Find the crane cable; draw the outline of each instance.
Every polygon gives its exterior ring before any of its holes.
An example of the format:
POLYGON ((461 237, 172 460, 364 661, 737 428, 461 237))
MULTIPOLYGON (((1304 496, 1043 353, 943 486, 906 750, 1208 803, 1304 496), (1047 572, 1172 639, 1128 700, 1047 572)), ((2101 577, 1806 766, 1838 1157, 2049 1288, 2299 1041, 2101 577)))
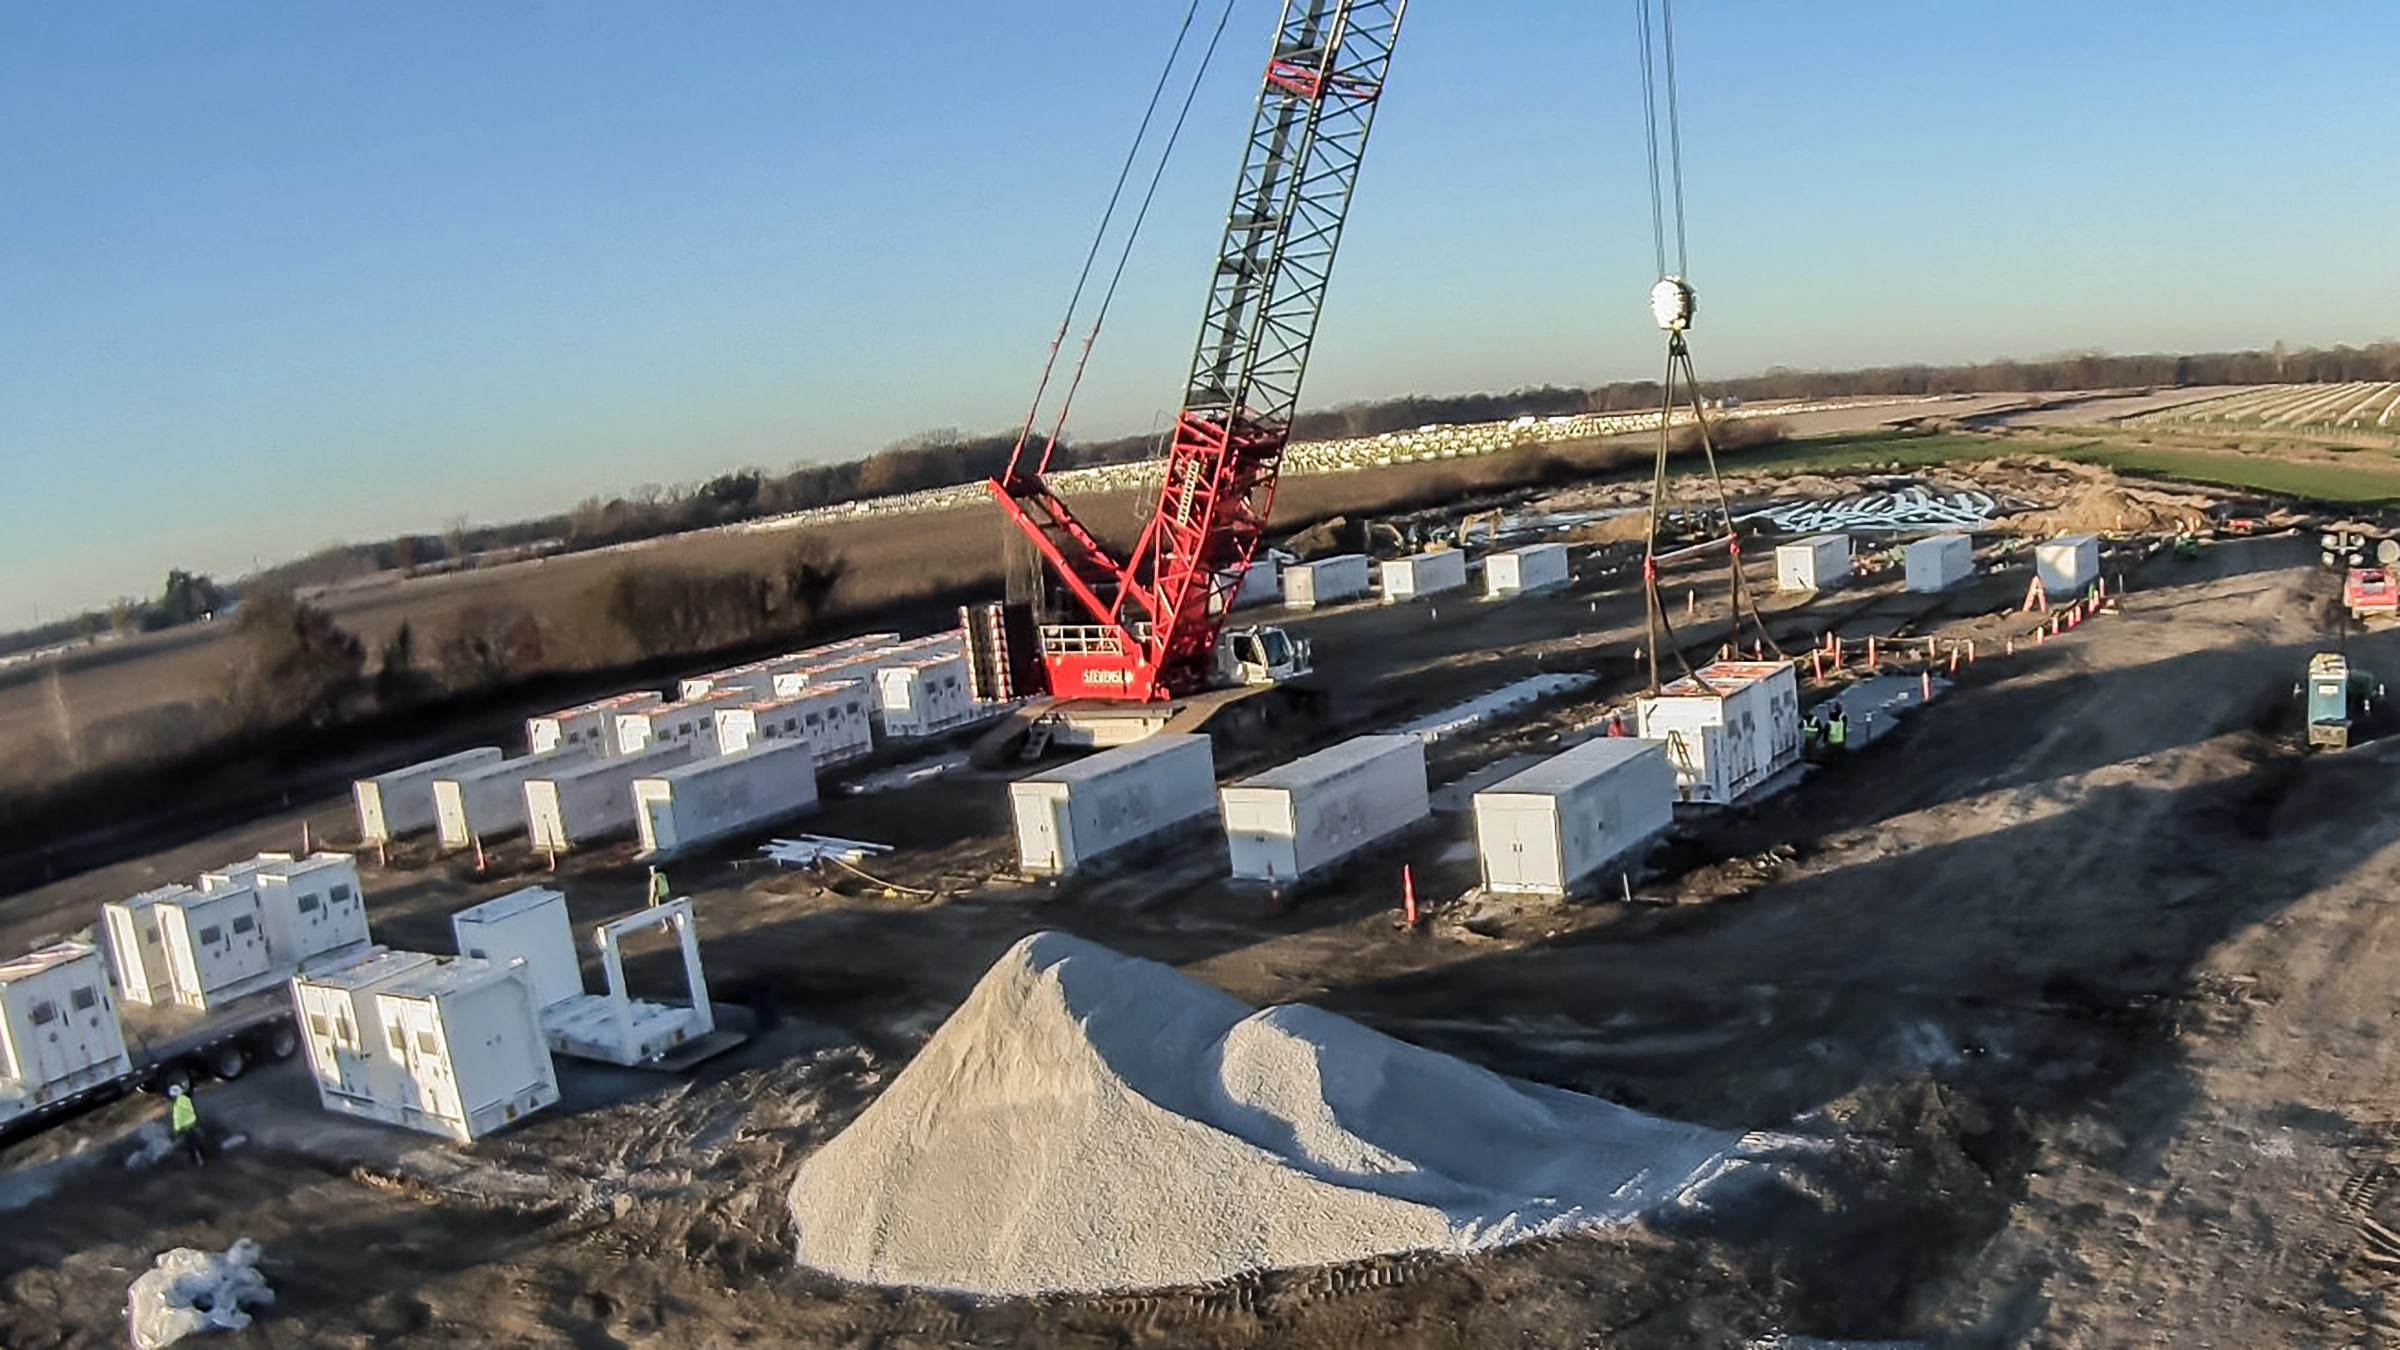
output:
MULTIPOLYGON (((1124 158, 1038 378, 1036 388, 1012 453, 1008 473, 1014 477, 1030 443, 1058 360, 1075 319, 1173 73, 1197 20, 1202 0, 1191 0, 1149 97, 1135 135, 1124 158)), ((1066 410, 1081 379, 1098 332, 1183 127, 1199 87, 1217 49, 1230 16, 1233 0, 1227 0, 1150 180, 1083 348, 1054 426, 1047 438, 1034 474, 1046 472, 1063 428, 1066 410)))
POLYGON ((1665 497, 1677 378, 1680 373, 1691 400, 1694 422, 1725 535, 1700 547, 1723 543, 1727 549, 1733 612, 1728 634, 1731 646, 1738 652, 1741 621, 1746 609, 1758 634, 1761 648, 1783 656, 1753 602, 1749 602, 1741 566, 1740 541, 1718 467, 1694 364, 1684 335, 1695 307, 1688 283, 1688 240, 1683 182, 1679 108, 1672 33, 1672 0, 1659 0, 1659 49, 1654 51, 1650 0, 1636 0, 1654 250, 1660 277, 1652 300, 1656 309, 1660 292, 1672 287, 1681 312, 1673 318, 1663 310, 1657 316, 1669 335, 1643 565, 1649 631, 1647 653, 1649 684, 1653 691, 1660 687, 1658 655, 1663 638, 1685 675, 1707 690, 1708 682, 1691 664, 1675 634, 1660 588, 1657 547, 1660 510, 1665 497), (1670 273, 1666 248, 1667 181, 1662 181, 1659 138, 1659 81, 1664 76, 1668 145, 1667 168, 1672 186, 1676 268, 1670 273))

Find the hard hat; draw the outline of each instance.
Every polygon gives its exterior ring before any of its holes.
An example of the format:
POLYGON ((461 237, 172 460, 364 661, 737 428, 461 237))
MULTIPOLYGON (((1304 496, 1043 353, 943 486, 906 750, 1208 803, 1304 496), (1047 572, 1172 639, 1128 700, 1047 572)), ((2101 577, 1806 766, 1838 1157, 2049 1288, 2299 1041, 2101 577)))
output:
POLYGON ((168 1088, 168 1094, 170 1098, 179 1097, 183 1095, 185 1090, 182 1084, 171 1084, 168 1088))

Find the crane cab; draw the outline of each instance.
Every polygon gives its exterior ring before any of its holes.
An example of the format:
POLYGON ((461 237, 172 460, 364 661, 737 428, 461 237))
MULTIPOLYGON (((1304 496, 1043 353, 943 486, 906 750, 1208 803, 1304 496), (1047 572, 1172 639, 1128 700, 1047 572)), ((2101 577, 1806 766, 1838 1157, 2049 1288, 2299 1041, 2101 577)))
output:
POLYGON ((1253 626, 1225 630, 1218 639, 1216 658, 1218 687, 1274 685, 1311 673, 1310 646, 1306 641, 1292 638, 1281 627, 1253 626))

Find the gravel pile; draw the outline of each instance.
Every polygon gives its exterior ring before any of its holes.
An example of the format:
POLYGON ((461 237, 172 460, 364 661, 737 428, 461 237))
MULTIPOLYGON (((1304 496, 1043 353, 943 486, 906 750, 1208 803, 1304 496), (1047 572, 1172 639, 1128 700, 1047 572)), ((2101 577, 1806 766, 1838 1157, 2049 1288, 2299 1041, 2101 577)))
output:
POLYGON ((790 1196, 800 1262, 853 1280, 1011 1294, 1195 1284, 1248 1270, 1333 1263, 1411 1250, 1465 1251, 1579 1227, 1623 1222, 1670 1202, 1715 1172, 1737 1137, 1643 1115, 1590 1097, 1502 1077, 1303 1005, 1253 1010, 1166 967, 1048 932, 1013 946, 877 1102, 801 1167, 790 1196))

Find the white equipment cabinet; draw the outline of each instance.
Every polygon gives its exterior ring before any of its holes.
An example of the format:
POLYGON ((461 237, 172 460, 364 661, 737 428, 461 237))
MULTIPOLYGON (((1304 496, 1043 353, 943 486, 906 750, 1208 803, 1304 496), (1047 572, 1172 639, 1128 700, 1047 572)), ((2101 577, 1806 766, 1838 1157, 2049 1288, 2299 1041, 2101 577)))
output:
POLYGON ((384 1033, 375 994, 437 961, 432 955, 375 949, 359 953, 346 961, 293 977, 292 992, 308 1063, 325 1110, 376 1119, 390 1119, 389 1110, 407 1099, 410 1080, 405 1058, 384 1033))
POLYGON ((1381 565, 1383 599, 1388 603, 1432 595, 1463 587, 1467 584, 1466 554, 1460 549, 1445 548, 1385 561, 1381 565))
POLYGON ((379 845, 433 828, 435 820, 433 781, 482 765, 500 761, 503 753, 496 747, 482 747, 401 768, 354 783, 354 800, 362 841, 379 845))
POLYGON ((2061 537, 2035 544, 2034 557, 2036 573, 2048 597, 2055 602, 2072 601, 2100 576, 2099 540, 2096 535, 2087 533, 2061 537))
POLYGON ((527 740, 530 753, 540 755, 562 750, 576 750, 600 757, 616 753, 618 716, 662 704, 662 695, 652 691, 636 691, 530 718, 527 723, 527 740))
POLYGON ((1604 736, 1575 747, 1473 795, 1473 813, 1484 888, 1496 892, 1563 896, 1603 867, 1671 827, 1678 786, 1662 742, 1604 736))
POLYGON ((523 784, 532 778, 546 776, 584 762, 599 752, 587 742, 572 749, 545 752, 477 767, 434 783, 437 840, 444 851, 464 850, 479 840, 492 841, 527 829, 523 784))
POLYGON ((163 937, 162 920, 155 906, 173 895, 197 893, 190 886, 176 884, 101 905, 102 932, 116 986, 127 1003, 161 1007, 176 1002, 175 964, 163 937))
POLYGON ((636 817, 631 785, 638 778, 649 777, 689 761, 695 752, 690 741, 656 746, 636 754, 576 764, 546 778, 528 779, 523 786, 532 847, 560 852, 633 831, 636 817))
POLYGON ((1908 543, 1904 549, 1905 589, 1910 592, 1933 592, 1943 590, 1969 577, 1974 571, 1973 543, 1968 535, 1945 533, 1908 543))
POLYGON ((282 982, 298 962, 279 962, 270 950, 261 896, 248 886, 221 886, 215 890, 174 889, 158 898, 149 908, 157 918, 171 976, 175 1003, 202 1011, 282 982))
POLYGON ((1849 576, 1851 563, 1850 541, 1846 534, 1825 534, 1779 545, 1775 553, 1778 590, 1801 591, 1825 589, 1838 584, 1849 576))
POLYGON ((1204 735, 1160 733, 1012 783, 1011 800, 1022 870, 1030 875, 1055 876, 1068 874, 1100 855, 1141 840, 1208 813, 1216 804, 1212 742, 1204 735))
POLYGON ((1413 735, 1372 735, 1355 738, 1221 789, 1222 811, 1234 878, 1289 882, 1336 861, 1427 816, 1430 809, 1423 740, 1413 735))
POLYGON ((509 1124, 560 1099, 554 1066, 522 970, 464 958, 422 968, 378 989, 374 994, 380 1034, 404 1067, 405 1084, 398 1099, 363 1114, 465 1143, 509 1124))
POLYGON ((818 798, 813 750, 803 739, 765 741, 728 754, 689 763, 633 782, 637 831, 644 856, 664 858, 800 814, 816 806, 818 798))
POLYGON ((1514 549, 1490 553, 1483 559, 1486 597, 1495 598, 1566 586, 1572 580, 1568 547, 1562 543, 1538 543, 1514 549))
POLYGON ((717 711, 717 743, 721 753, 731 753, 764 741, 801 738, 809 744, 816 764, 820 769, 865 756, 874 749, 872 696, 862 682, 848 681, 827 685, 802 687, 791 695, 717 711))
POLYGON ((1666 686, 1658 696, 1641 698, 1636 705, 1640 737, 1664 741, 1683 801, 1731 805, 1799 760, 1800 722, 1796 677, 1791 662, 1716 662, 1666 686))
POLYGON ((1304 610, 1364 596, 1370 588, 1371 562, 1364 554, 1345 554, 1286 566, 1283 570, 1284 599, 1287 606, 1304 610))
POLYGON ((538 1009, 583 995, 584 987, 565 897, 556 890, 532 885, 452 914, 452 928, 459 955, 507 966, 521 962, 538 1009))
POLYGON ((368 942, 369 934, 364 902, 354 859, 346 854, 319 852, 303 860, 286 853, 263 853, 243 863, 201 876, 200 885, 204 891, 225 887, 246 887, 258 892, 270 952, 275 962, 288 970, 321 955, 368 942))
POLYGON ((974 718, 975 710, 968 691, 966 661, 962 654, 901 657, 875 671, 873 683, 876 713, 886 734, 897 739, 934 736, 962 726, 974 718))
POLYGON ((105 965, 97 948, 83 942, 62 942, 0 963, 0 1122, 57 1099, 127 1074, 132 1071, 105 965))
POLYGON ((751 697, 743 691, 732 691, 704 696, 693 701, 664 704, 616 716, 616 755, 629 757, 655 746, 681 743, 693 746, 695 755, 717 754, 715 714, 719 709, 738 706, 751 697))

